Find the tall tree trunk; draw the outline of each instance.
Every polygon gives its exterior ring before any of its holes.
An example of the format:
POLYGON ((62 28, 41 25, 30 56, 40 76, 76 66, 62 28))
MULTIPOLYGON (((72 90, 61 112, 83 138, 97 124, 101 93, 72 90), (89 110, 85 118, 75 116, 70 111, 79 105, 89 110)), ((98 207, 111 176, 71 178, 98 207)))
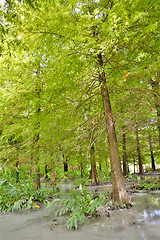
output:
POLYGON ((122 138, 123 136, 123 174, 125 177, 128 173, 127 165, 127 161, 126 146, 126 136, 124 132, 122 138))
POLYGON ((51 185, 55 185, 56 181, 56 173, 57 175, 55 168, 55 166, 52 155, 53 155, 51 152, 51 171, 50 175, 51 179, 50 182, 51 185))
POLYGON ((96 165, 95 154, 94 142, 93 131, 93 124, 91 121, 91 125, 90 140, 91 145, 90 148, 90 153, 91 167, 90 178, 92 181, 92 185, 98 185, 98 177, 96 165))
POLYGON ((156 106, 157 110, 157 124, 159 136, 158 138, 159 140, 159 147, 160 145, 160 105, 157 104, 156 106))
MULTIPOLYGON (((99 81, 101 85, 101 94, 103 102, 104 114, 108 138, 110 155, 111 171, 112 180, 112 184, 113 198, 114 202, 119 202, 132 205, 131 201, 128 196, 124 183, 124 181, 122 173, 120 160, 116 135, 111 106, 109 96, 106 79, 105 73, 103 70, 99 75, 99 81)), ((102 69, 103 63, 102 56, 100 53, 98 56, 99 65, 102 69)))
POLYGON ((83 177, 84 173, 84 169, 82 161, 80 166, 81 172, 81 177, 83 177))
POLYGON ((143 172, 143 168, 142 161, 141 152, 139 138, 138 124, 136 122, 136 131, 137 145, 138 160, 139 166, 139 173, 142 174, 143 172))
POLYGON ((102 169, 102 165, 103 164, 99 163, 99 170, 101 173, 102 169))
POLYGON ((152 170, 155 171, 156 170, 155 165, 154 157, 153 150, 151 137, 150 132, 149 130, 148 137, 149 143, 151 155, 151 160, 152 170))
POLYGON ((45 178, 47 181, 48 177, 48 166, 46 162, 45 164, 45 178))
POLYGON ((40 127, 40 117, 41 107, 40 100, 41 88, 40 81, 41 83, 40 74, 40 70, 41 69, 37 70, 37 76, 35 90, 35 96, 36 100, 35 109, 36 109, 35 116, 36 120, 35 125, 35 133, 33 141, 33 157, 35 164, 35 179, 36 189, 39 189, 40 187, 40 174, 39 157, 39 145, 40 133, 39 135, 40 127))
POLYGON ((67 158, 66 156, 66 160, 64 155, 63 153, 63 159, 64 159, 63 163, 64 167, 64 172, 68 172, 68 165, 67 158))
POLYGON ((95 152, 94 146, 92 142, 92 145, 90 149, 91 166, 90 178, 92 181, 92 185, 98 185, 98 176, 96 167, 95 152))
POLYGON ((19 160, 17 160, 16 163, 16 183, 20 182, 19 181, 19 160))
MULTIPOLYGON (((36 133, 34 137, 33 146, 34 144, 34 150, 33 148, 34 154, 33 152, 35 167, 35 181, 36 189, 37 191, 40 187, 40 173, 39 158, 39 133, 36 133)), ((39 123, 37 123, 37 129, 39 129, 39 123)))
POLYGON ((136 173, 136 169, 134 168, 136 168, 136 164, 135 157, 133 157, 134 169, 134 175, 136 173))
POLYGON ((151 77, 149 81, 152 87, 153 93, 155 100, 155 104, 157 115, 157 123, 158 133, 158 137, 159 147, 160 145, 160 87, 159 82, 160 84, 160 76, 157 76, 157 80, 153 80, 151 77))

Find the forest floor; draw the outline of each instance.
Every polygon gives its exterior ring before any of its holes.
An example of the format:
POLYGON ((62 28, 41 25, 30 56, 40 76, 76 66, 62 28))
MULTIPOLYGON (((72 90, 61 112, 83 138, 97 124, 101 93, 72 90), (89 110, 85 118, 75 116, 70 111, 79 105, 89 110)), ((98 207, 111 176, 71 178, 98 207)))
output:
MULTIPOLYGON (((24 240, 70 240, 74 239, 79 240, 127 240, 131 240, 135 239, 140 240, 151 240, 149 239, 159 240, 159 236, 160 232, 159 228, 160 220, 160 191, 148 191, 145 193, 141 191, 137 192, 133 192, 129 185, 133 183, 131 180, 126 180, 125 183, 133 203, 133 207, 129 209, 119 209, 111 212, 110 217, 94 218, 88 219, 87 223, 79 228, 77 231, 73 230, 67 230, 65 226, 66 217, 54 217, 52 213, 43 208, 35 210, 25 210, 18 213, 0 214, 0 239, 5 240, 15 240, 19 239, 24 240)), ((102 185, 89 187, 91 191, 97 193, 107 189, 107 191, 111 189, 111 184, 109 183, 102 185)), ((71 186, 66 184, 66 188, 71 186)), ((136 183, 135 179, 134 183, 136 183)))

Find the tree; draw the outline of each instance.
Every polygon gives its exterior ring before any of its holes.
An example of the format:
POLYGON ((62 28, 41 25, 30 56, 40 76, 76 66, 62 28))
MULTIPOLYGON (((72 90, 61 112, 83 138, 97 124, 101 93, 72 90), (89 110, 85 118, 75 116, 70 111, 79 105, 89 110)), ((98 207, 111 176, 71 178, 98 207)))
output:
MULTIPOLYGON (((147 104, 144 99, 147 91, 149 102, 153 103, 152 98, 148 90, 148 66, 153 60, 153 54, 158 67, 159 59, 156 49, 159 45, 159 36, 155 38, 154 31, 158 33, 159 13, 159 6, 157 1, 153 2, 146 0, 144 9, 144 1, 138 0, 131 3, 121 1, 82 1, 80 5, 79 1, 45 1, 38 0, 34 2, 26 0, 18 2, 14 1, 7 5, 7 14, 4 14, 4 18, 8 25, 12 27, 13 33, 10 29, 3 47, 8 54, 0 60, 5 66, 1 78, 8 79, 5 87, 6 99, 11 95, 12 101, 4 102, 7 117, 3 115, 3 135, 8 139, 9 135, 5 126, 5 118, 12 118, 13 123, 11 129, 18 128, 23 137, 22 146, 19 156, 31 157, 33 149, 37 150, 37 166, 45 166, 47 157, 49 166, 53 161, 55 166, 63 167, 62 153, 66 152, 73 164, 84 164, 81 159, 82 153, 87 157, 88 136, 85 126, 94 119, 100 124, 96 124, 97 130, 94 129, 94 139, 96 139, 96 145, 105 144, 101 149, 107 149, 104 134, 97 134, 106 130, 109 143, 109 147, 114 201, 125 203, 130 202, 124 184, 118 147, 117 137, 121 136, 122 123, 133 137, 135 114, 139 120, 144 112, 139 110, 147 104), (35 91, 36 73, 37 66, 40 66, 41 82, 43 86, 40 92, 35 91), (16 114, 10 114, 13 102, 16 103, 15 110, 16 114), (152 22, 154 15, 155 10, 156 19, 152 22), (8 94, 7 90, 12 90, 12 94, 8 94), (79 159, 74 159, 75 152, 79 159), (17 93, 18 102, 14 97, 17 93), (41 99, 39 107, 36 105, 41 99), (8 61, 11 63, 8 70, 8 61), (18 126, 17 119, 21 120, 18 126), (82 148, 81 155, 78 154, 82 148), (10 39, 14 39, 13 43, 10 39)), ((138 122, 139 128, 145 128, 149 118, 138 122)), ((92 140, 90 155, 94 157, 93 151, 95 149, 92 140)), ((151 76, 152 81, 158 81, 151 76)), ((158 91, 154 89, 157 98, 158 91)), ((5 148, 7 144, 3 142, 5 148)))

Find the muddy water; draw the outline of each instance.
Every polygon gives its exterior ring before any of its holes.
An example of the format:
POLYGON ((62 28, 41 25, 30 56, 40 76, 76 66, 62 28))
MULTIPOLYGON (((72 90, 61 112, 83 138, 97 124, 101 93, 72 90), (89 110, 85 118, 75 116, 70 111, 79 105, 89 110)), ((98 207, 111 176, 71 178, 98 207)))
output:
POLYGON ((160 193, 155 194, 145 194, 141 195, 137 194, 132 197, 133 204, 133 208, 126 210, 120 210, 112 212, 110 218, 102 218, 92 219, 88 220, 86 224, 82 226, 77 230, 67 230, 64 225, 64 218, 59 218, 55 219, 47 210, 43 209, 38 210, 34 211, 26 211, 19 213, 0 214, 0 240, 70 240, 74 239, 79 240, 104 240, 150 240, 150 239, 159 240, 160 238, 160 193))

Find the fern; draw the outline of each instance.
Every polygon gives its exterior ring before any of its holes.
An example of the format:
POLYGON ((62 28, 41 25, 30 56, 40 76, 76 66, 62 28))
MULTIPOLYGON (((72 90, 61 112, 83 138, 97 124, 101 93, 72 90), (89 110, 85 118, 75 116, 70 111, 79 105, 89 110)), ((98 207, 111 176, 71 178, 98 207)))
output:
POLYGON ((81 188, 79 193, 75 192, 64 194, 62 199, 58 198, 53 200, 50 204, 50 202, 47 203, 47 208, 48 208, 54 212, 54 216, 60 216, 68 214, 69 216, 67 220, 66 225, 69 229, 73 228, 77 229, 79 224, 80 225, 81 225, 86 222, 86 215, 90 215, 92 216, 96 215, 96 210, 105 203, 105 196, 102 194, 99 195, 99 198, 93 199, 93 195, 89 192, 87 188, 81 188), (54 211, 57 205, 58 209, 54 211))

